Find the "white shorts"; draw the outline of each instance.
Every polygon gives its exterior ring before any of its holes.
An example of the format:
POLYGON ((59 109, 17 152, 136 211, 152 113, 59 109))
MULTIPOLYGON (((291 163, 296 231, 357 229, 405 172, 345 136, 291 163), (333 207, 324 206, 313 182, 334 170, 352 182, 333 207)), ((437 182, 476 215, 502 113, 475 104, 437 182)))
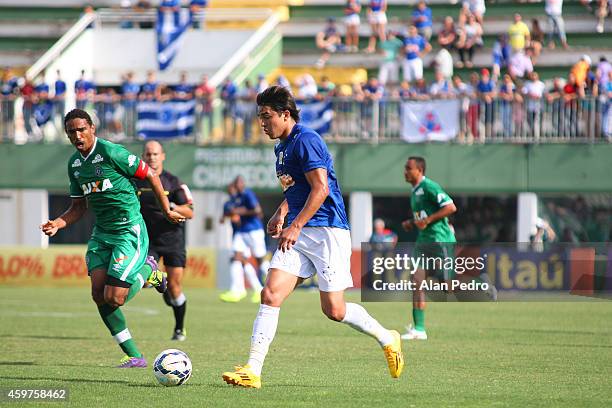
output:
POLYGON ((387 23, 387 19, 386 12, 382 11, 376 11, 369 13, 368 18, 369 23, 372 24, 385 24, 387 23))
POLYGON ((352 14, 344 17, 344 21, 345 25, 350 26, 356 26, 360 25, 360 18, 359 14, 352 14))
POLYGON ((270 268, 279 269, 301 278, 308 279, 316 273, 318 277, 318 284, 320 291, 327 292, 341 291, 353 286, 350 264, 351 252, 351 242, 350 231, 338 228, 326 227, 304 227, 297 241, 289 251, 283 252, 277 249, 272 258, 270 268))
POLYGON ((267 253, 265 241, 265 233, 263 229, 259 229, 247 232, 238 232, 234 235, 232 243, 232 250, 242 254, 246 257, 250 257, 252 255, 257 258, 263 258, 267 253))
POLYGON ((415 58, 411 60, 404 59, 402 62, 403 79, 410 82, 421 79, 423 76, 423 62, 421 58, 415 58))

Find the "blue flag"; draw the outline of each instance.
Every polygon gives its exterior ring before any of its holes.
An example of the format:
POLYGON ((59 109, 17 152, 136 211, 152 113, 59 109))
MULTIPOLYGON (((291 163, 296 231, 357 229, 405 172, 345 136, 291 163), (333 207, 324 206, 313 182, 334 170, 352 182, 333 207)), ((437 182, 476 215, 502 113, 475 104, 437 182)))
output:
POLYGON ((173 101, 163 102, 149 101, 139 102, 137 106, 137 120, 136 129, 138 136, 146 138, 157 139, 180 137, 187 136, 193 133, 193 129, 195 121, 195 110, 196 100, 188 101, 173 101))
POLYGON ((300 112, 300 123, 314 130, 321 135, 324 135, 330 132, 333 115, 331 100, 297 100, 296 104, 300 112))
POLYGON ((158 15, 156 28, 158 44, 158 52, 157 57, 160 71, 163 71, 169 66, 176 55, 181 45, 181 37, 192 23, 192 16, 190 10, 186 8, 182 8, 177 11, 162 11, 158 9, 158 15))

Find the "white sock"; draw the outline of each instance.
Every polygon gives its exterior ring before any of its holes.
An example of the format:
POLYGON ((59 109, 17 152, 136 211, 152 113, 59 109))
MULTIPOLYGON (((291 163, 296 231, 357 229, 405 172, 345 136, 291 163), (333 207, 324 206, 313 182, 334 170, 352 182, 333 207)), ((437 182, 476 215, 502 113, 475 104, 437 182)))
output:
POLYGON ((237 260, 231 261, 230 270, 230 279, 231 277, 230 291, 237 292, 241 293, 245 291, 244 278, 244 270, 241 262, 237 260))
POLYGON ((367 313, 367 311, 360 305, 352 303, 346 303, 346 311, 345 316, 342 322, 363 333, 375 338, 381 346, 385 346, 391 344, 394 339, 390 332, 386 329, 377 321, 367 313))
POLYGON ((256 318, 253 325, 253 333, 251 339, 251 345, 248 363, 253 373, 259 376, 261 375, 262 367, 270 345, 275 335, 279 316, 280 308, 261 304, 256 318))
POLYGON ((174 306, 179 307, 183 305, 184 304, 186 300, 186 297, 183 292, 177 298, 173 299, 170 300, 170 303, 174 306))
POLYGON ((247 262, 243 267, 244 267, 244 273, 247 280, 254 291, 259 292, 263 289, 263 287, 260 282, 257 276, 255 269, 251 263, 247 262))

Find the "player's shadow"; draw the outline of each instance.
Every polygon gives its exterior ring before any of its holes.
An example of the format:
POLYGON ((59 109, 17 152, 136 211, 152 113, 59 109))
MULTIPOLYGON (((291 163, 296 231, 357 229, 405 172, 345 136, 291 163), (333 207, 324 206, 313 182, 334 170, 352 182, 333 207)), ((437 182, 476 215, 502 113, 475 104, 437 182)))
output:
POLYGON ((58 382, 81 383, 94 383, 98 384, 102 383, 109 383, 129 385, 133 384, 132 382, 125 380, 92 379, 78 378, 68 378, 50 377, 46 377, 6 376, 0 376, 0 379, 15 380, 48 381, 58 382))
POLYGON ((31 339, 54 340, 95 340, 100 338, 91 337, 71 336, 59 336, 37 335, 19 335, 5 334, 0 336, 2 338, 10 338, 31 339))
POLYGON ((25 362, 21 361, 0 361, 0 366, 22 366, 26 365, 27 366, 38 365, 37 363, 30 361, 25 362))

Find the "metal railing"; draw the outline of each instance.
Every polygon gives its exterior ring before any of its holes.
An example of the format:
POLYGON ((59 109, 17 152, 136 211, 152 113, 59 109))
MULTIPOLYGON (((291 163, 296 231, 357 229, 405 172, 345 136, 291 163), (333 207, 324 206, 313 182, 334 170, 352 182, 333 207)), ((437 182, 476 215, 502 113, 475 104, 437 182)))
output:
MULTIPOLYGON (((526 143, 575 142, 589 143, 612 142, 612 100, 600 97, 589 97, 580 99, 566 100, 560 98, 509 102, 497 98, 489 103, 482 100, 469 98, 460 99, 459 119, 459 129, 451 141, 458 143, 526 143)), ((405 100, 389 99, 374 101, 358 101, 348 98, 331 98, 333 115, 329 132, 323 136, 330 141, 345 143, 363 142, 372 143, 402 142, 403 130, 401 107, 405 100)), ((254 101, 235 100, 227 102, 217 98, 210 105, 198 100, 195 116, 194 134, 183 141, 201 144, 236 144, 264 142, 266 139, 256 123, 256 109, 254 101)), ((60 113, 64 111, 60 101, 55 102, 56 110, 49 121, 42 126, 37 123, 36 104, 25 102, 20 98, 0 96, 0 140, 19 143, 32 142, 52 142, 65 140, 60 113)), ((110 100, 98 97, 87 104, 85 109, 92 113, 100 136, 121 142, 139 139, 135 133, 137 118, 136 101, 122 100, 118 97, 110 100)))

